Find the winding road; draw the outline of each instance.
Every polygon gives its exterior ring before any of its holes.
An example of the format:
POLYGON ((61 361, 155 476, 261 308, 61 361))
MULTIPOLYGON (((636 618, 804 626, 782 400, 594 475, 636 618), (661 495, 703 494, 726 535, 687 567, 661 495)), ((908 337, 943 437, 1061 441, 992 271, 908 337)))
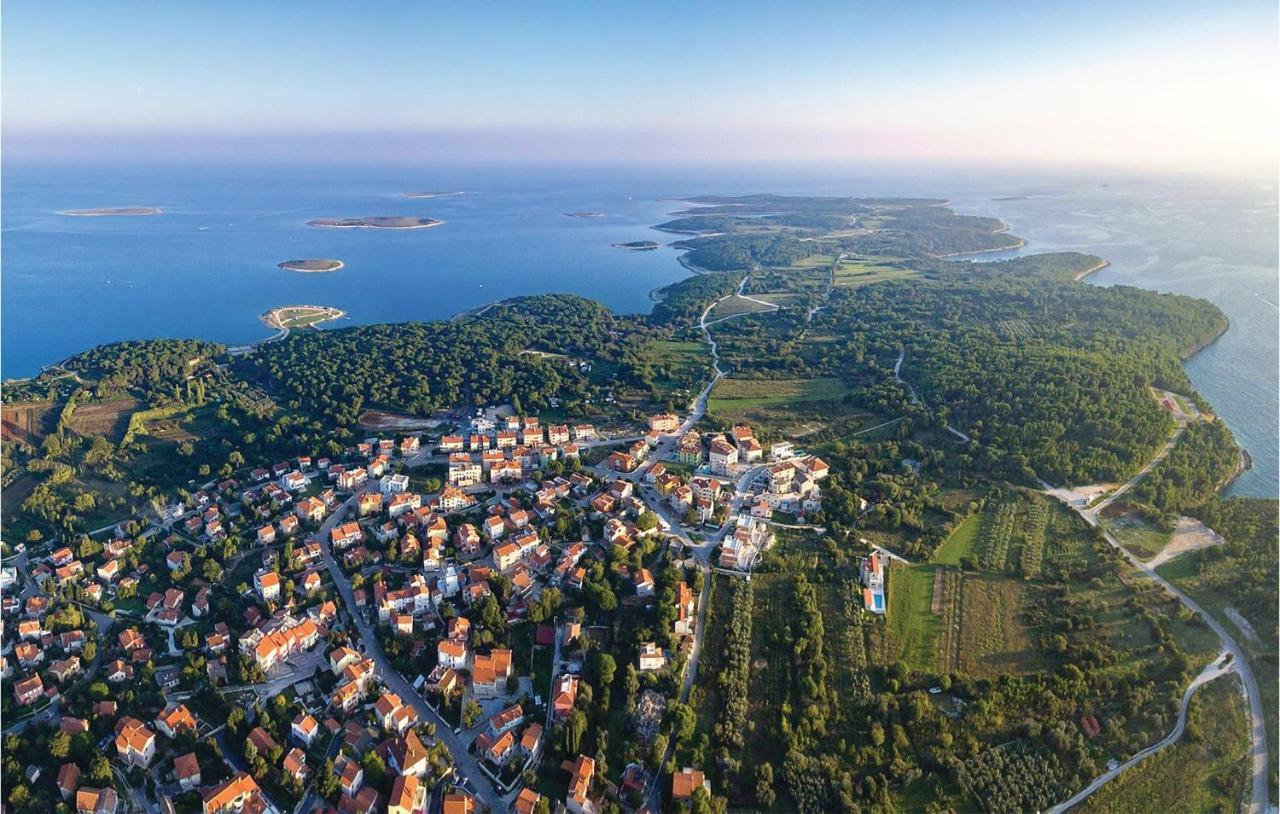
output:
MULTIPOLYGON (((1218 636, 1223 648, 1232 658, 1222 672, 1233 671, 1240 676, 1249 703, 1250 766, 1252 781, 1251 797, 1245 809, 1250 814, 1266 814, 1270 812, 1268 780, 1269 758, 1267 739, 1268 722, 1264 716, 1259 688, 1245 653, 1226 628, 1192 599, 1123 547, 1099 520, 1099 513, 1136 484, 1169 453, 1184 431, 1182 424, 1151 460, 1134 476, 1092 507, 1068 503, 1090 526, 1100 529, 1105 540, 1122 555, 1129 564, 1162 587, 1198 616, 1218 636)), ((1135 755, 1144 757, 1170 745, 1181 736, 1191 691, 1199 684, 1194 681, 1183 699, 1179 725, 1169 737, 1135 755)), ((1084 790, 1053 810, 1061 812, 1071 807, 1116 776, 1119 772, 1107 772, 1084 790)), ((1049 493, 1065 501, 1064 495, 1049 489, 1049 493)))
POLYGON ((1123 763, 1101 775, 1074 796, 1050 809, 1048 814, 1061 814, 1078 804, 1091 795, 1104 785, 1122 774, 1128 769, 1177 742, 1184 733, 1187 720, 1190 700, 1199 687, 1224 675, 1234 672, 1234 666, 1227 662, 1227 653, 1223 653, 1203 670, 1190 684, 1183 695, 1177 723, 1169 735, 1160 741, 1142 750, 1123 763))

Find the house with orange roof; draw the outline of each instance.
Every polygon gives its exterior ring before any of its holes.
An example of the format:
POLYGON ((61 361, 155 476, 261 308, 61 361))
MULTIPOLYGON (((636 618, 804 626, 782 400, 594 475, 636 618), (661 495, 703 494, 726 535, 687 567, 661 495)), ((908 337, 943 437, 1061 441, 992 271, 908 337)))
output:
POLYGON ((354 796, 360 789, 364 781, 362 765, 353 759, 342 753, 334 763, 334 771, 339 775, 339 786, 343 794, 348 797, 354 796))
POLYGON ((553 720, 560 720, 573 710, 576 701, 579 682, 578 677, 571 674, 564 674, 557 681, 552 691, 552 702, 553 720))
POLYGON ((184 704, 178 703, 169 705, 155 720, 156 727, 167 736, 175 739, 181 731, 188 730, 195 732, 197 728, 197 720, 184 704))
POLYGON ((425 811, 427 788, 420 783, 417 777, 410 775, 398 776, 392 786, 387 807, 387 814, 421 814, 425 811))
POLYGON ((261 756, 265 759, 274 750, 278 748, 278 745, 267 731, 262 726, 258 726, 251 730, 247 738, 248 743, 252 744, 261 756))
POLYGON ((528 757, 534 756, 537 752, 541 744, 542 738, 543 728, 540 723, 534 722, 529 724, 521 735, 518 747, 522 754, 528 757))
POLYGON ((283 771, 286 775, 294 777, 300 784, 305 785, 309 772, 305 754, 299 747, 292 747, 285 757, 282 766, 283 771))
POLYGON ((239 773, 204 793, 202 797, 203 814, 250 814, 265 810, 265 801, 260 788, 254 779, 246 773, 239 773))
POLYGON ((43 682, 38 673, 14 684, 14 696, 17 703, 22 706, 30 705, 43 696, 44 692, 43 682))
POLYGON ((485 759, 498 766, 504 766, 515 752, 516 742, 514 732, 506 731, 496 737, 486 732, 480 735, 476 740, 476 749, 485 759))
POLYGON ((291 734, 296 741, 309 748, 319 731, 319 722, 308 713, 302 712, 291 723, 291 734))
POLYGON ((75 803, 77 814, 116 814, 119 805, 118 794, 110 787, 102 788, 80 787, 75 794, 75 803))
POLYGON ((128 764, 145 769, 154 758, 156 746, 155 734, 136 718, 126 716, 118 721, 115 727, 115 744, 119 758, 128 764))
POLYGON ((699 788, 703 788, 710 792, 710 786, 702 771, 687 767, 672 775, 672 789, 671 800, 676 801, 691 800, 695 791, 699 788))
POLYGON ((472 674, 473 692, 477 698, 492 698, 504 693, 507 679, 512 675, 512 650, 499 648, 486 655, 476 654, 472 661, 472 674))
POLYGON ((521 790, 513 803, 513 808, 516 814, 533 814, 542 796, 530 788, 525 787, 521 790))
POLYGON ((465 792, 455 791, 444 795, 442 803, 442 814, 476 814, 477 808, 475 799, 465 792))
POLYGON ((468 668, 469 655, 467 645, 465 641, 454 639, 443 639, 438 642, 437 649, 438 663, 456 670, 464 670, 468 668))
POLYGON ((562 769, 570 773, 570 778, 566 795, 565 806, 567 810, 573 814, 593 814, 594 808, 589 799, 590 788, 595 769, 595 761, 591 758, 580 754, 574 761, 565 760, 562 764, 562 769))
POLYGON ((68 762, 61 765, 57 778, 57 785, 60 795, 63 800, 70 800, 74 794, 79 782, 80 774, 79 767, 74 763, 68 762))
POLYGON ((201 782, 201 769, 196 756, 193 751, 174 758, 174 777, 182 791, 188 791, 199 786, 201 782))

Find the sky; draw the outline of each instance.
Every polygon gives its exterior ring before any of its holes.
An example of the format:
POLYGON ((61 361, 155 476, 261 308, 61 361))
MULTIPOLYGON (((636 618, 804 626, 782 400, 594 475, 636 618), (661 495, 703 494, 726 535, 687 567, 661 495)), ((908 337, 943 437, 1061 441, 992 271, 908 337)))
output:
POLYGON ((977 164, 1113 165, 1240 174, 1275 173, 1280 135, 1280 41, 1276 2, 957 2, 507 3, 343 2, 42 2, 5 4, 0 22, 0 146, 7 159, 176 158, 686 162, 896 161, 977 164))

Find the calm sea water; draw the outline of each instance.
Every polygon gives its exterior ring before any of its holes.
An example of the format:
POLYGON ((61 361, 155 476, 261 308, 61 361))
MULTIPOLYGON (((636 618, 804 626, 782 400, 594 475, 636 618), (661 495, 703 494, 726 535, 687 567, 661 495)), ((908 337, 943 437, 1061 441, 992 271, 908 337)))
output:
POLYGON ((647 312, 652 289, 685 277, 666 234, 650 229, 678 205, 664 197, 704 193, 780 192, 802 194, 923 195, 949 198, 961 212, 999 216, 1030 243, 1022 252, 1068 249, 1097 253, 1113 263, 1090 283, 1123 284, 1206 297, 1231 318, 1231 331, 1187 365, 1192 379, 1252 454, 1256 466, 1233 485, 1235 493, 1273 495, 1277 492, 1277 370, 1280 360, 1277 326, 1277 194, 1274 185, 1134 175, 795 167, 684 168, 482 167, 45 166, 5 164, 2 216, 2 374, 24 377, 83 348, 118 339, 172 336, 245 343, 269 334, 257 316, 276 305, 327 304, 347 311, 346 324, 438 319, 505 297, 542 292, 573 292, 596 299, 620 312, 647 312), (310 218, 402 214, 442 219, 444 227, 403 232, 317 229, 305 225, 310 218), (118 206, 161 206, 161 217, 73 218, 56 214, 61 210, 118 206), (347 265, 335 274, 298 274, 276 269, 277 262, 304 257, 333 257, 347 265), (665 245, 655 252, 627 252, 611 243, 648 239, 665 245), (460 196, 420 200, 402 198, 403 192, 464 191, 460 196), (600 212, 601 218, 565 217, 579 211, 600 212))

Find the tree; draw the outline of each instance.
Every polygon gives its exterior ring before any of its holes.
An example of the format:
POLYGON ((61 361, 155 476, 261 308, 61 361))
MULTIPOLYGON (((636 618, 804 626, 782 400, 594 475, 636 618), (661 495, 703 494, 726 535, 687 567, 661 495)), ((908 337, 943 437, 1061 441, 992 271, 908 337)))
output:
POLYGON ((71 741, 70 736, 65 732, 59 731, 53 735, 49 742, 49 752, 54 758, 61 759, 66 758, 70 751, 71 741))
POLYGON ((755 791, 758 804, 763 808, 767 809, 772 807, 776 799, 776 794, 773 787, 773 769, 771 763, 765 762, 758 767, 756 774, 756 784, 755 791))
POLYGON ((614 679, 616 670, 616 661, 612 655, 596 650, 591 657, 592 672, 596 684, 605 690, 611 685, 614 679))
POLYGON ((97 754, 93 758, 90 765, 89 776, 90 780, 99 785, 104 785, 110 782, 112 777, 112 772, 110 764, 107 758, 101 754, 97 754))
POLYGON ((483 710, 474 698, 468 698, 462 714, 462 721, 464 728, 470 728, 478 721, 483 714, 483 710))

